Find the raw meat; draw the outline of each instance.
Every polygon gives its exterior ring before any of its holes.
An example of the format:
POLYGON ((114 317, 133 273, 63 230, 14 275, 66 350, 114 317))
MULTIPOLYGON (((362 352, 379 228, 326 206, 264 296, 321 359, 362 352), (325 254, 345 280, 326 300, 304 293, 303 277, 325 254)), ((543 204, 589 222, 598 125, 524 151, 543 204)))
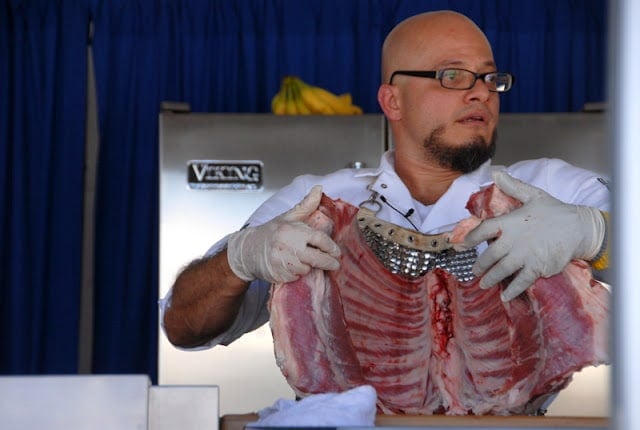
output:
MULTIPOLYGON (((323 196, 321 206, 307 222, 328 232, 342 248, 341 269, 334 272, 315 270, 295 282, 273 285, 270 303, 271 325, 277 362, 288 382, 299 396, 329 392, 341 392, 360 385, 369 384, 375 387, 378 397, 378 411, 390 414, 484 414, 505 415, 533 413, 548 395, 558 392, 570 382, 573 373, 586 366, 607 363, 608 290, 593 278, 589 266, 583 261, 574 260, 558 275, 538 281, 521 296, 505 304, 500 299, 501 285, 484 291, 478 288, 478 279, 463 284, 443 269, 437 269, 418 279, 407 279, 386 270, 365 243, 356 221, 357 207, 323 196)), ((519 204, 492 186, 472 196, 467 207, 475 217, 490 217, 511 210, 519 204)), ((464 222, 457 233, 459 239, 477 222, 464 222)))

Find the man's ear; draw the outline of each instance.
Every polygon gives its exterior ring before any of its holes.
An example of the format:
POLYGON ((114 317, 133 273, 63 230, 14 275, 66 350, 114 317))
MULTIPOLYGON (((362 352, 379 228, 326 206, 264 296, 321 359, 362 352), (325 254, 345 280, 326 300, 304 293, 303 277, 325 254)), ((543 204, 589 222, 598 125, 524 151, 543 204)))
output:
POLYGON ((388 84, 381 84, 378 90, 378 101, 380 106, 386 117, 390 120, 396 120, 400 119, 400 112, 398 100, 398 90, 395 86, 388 84))

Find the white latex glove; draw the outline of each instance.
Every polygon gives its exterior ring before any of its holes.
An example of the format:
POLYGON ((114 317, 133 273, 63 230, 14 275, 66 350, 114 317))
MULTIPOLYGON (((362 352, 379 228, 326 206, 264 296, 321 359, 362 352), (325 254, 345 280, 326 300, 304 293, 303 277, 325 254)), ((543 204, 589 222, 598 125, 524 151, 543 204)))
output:
POLYGON ((493 175, 495 183, 503 192, 521 201, 524 205, 507 214, 485 220, 465 237, 465 246, 475 246, 487 240, 496 238, 478 258, 472 269, 477 276, 484 274, 479 286, 485 289, 493 286, 514 273, 520 271, 502 293, 502 301, 509 301, 523 292, 539 277, 547 277, 560 273, 573 258, 589 260, 597 255, 604 239, 605 227, 604 217, 597 208, 567 204, 556 199, 544 191, 513 178, 503 171, 496 171, 493 175))
POLYGON ((340 247, 326 233, 315 229, 306 224, 305 220, 318 208, 322 194, 322 188, 316 185, 304 199, 289 211, 260 226, 245 228, 231 235, 227 247, 227 257, 231 269, 238 277, 246 281, 261 279, 272 283, 291 282, 308 273, 312 267, 324 270, 335 270, 339 268, 340 247))

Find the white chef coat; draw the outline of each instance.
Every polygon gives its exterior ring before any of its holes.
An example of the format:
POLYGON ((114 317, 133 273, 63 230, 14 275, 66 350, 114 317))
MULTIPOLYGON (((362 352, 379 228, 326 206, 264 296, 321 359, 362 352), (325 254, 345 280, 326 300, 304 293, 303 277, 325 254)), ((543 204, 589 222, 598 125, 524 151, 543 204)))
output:
MULTIPOLYGON (((412 198, 409 191, 394 170, 394 150, 383 153, 379 168, 343 169, 325 176, 303 175, 295 178, 293 182, 276 193, 261 205, 249 218, 247 225, 254 226, 262 224, 290 209, 302 200, 314 185, 321 185, 325 194, 334 199, 340 199, 356 206, 369 199, 374 191, 385 198, 389 204, 382 203, 376 217, 407 228, 413 228, 404 216, 412 209, 409 219, 424 234, 435 234, 451 230, 460 221, 471 216, 465 207, 470 196, 492 182, 491 171, 502 168, 512 176, 544 190, 558 199, 567 203, 591 206, 610 211, 610 197, 606 179, 593 172, 573 166, 559 159, 539 159, 522 161, 507 167, 493 165, 488 161, 475 171, 457 178, 446 192, 435 204, 426 206, 412 198)), ((224 333, 199 348, 209 348, 219 344, 227 345, 245 333, 255 329, 267 322, 269 318, 267 307, 270 284, 260 279, 252 282, 247 292, 238 316, 232 326, 224 333)), ((207 254, 212 255, 222 249, 227 242, 225 238, 211 247, 207 254)), ((159 302, 162 314, 170 302, 171 291, 159 302)), ((482 252, 486 244, 477 251, 482 252)))

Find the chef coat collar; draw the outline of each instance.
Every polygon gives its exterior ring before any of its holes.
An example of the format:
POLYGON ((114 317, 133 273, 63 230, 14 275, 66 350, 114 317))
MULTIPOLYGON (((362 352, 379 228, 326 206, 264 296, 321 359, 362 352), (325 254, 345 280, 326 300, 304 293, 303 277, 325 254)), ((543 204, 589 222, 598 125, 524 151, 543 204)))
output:
POLYGON ((394 150, 388 150, 382 154, 380 161, 379 166, 375 168, 365 169, 359 169, 354 175, 355 178, 368 177, 376 177, 380 175, 383 171, 390 171, 395 172, 394 167, 394 150))
MULTIPOLYGON (((466 206, 469 196, 492 182, 491 172, 493 168, 490 159, 476 170, 468 174, 463 175, 456 179, 445 193, 431 208, 427 217, 421 223, 419 230, 425 233, 438 233, 452 229, 457 222, 470 216, 466 206)), ((363 177, 368 176, 374 178, 370 185, 370 189, 384 196, 404 211, 413 208, 415 212, 420 212, 416 206, 420 204, 412 198, 408 189, 397 174, 394 168, 394 150, 389 150, 382 155, 379 168, 356 174, 356 176, 363 177)))

